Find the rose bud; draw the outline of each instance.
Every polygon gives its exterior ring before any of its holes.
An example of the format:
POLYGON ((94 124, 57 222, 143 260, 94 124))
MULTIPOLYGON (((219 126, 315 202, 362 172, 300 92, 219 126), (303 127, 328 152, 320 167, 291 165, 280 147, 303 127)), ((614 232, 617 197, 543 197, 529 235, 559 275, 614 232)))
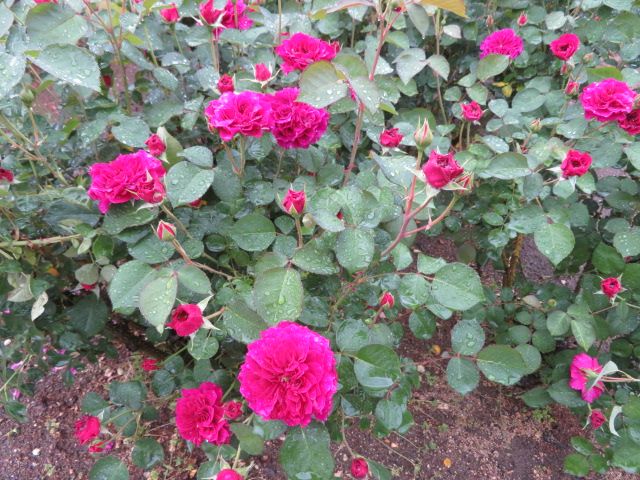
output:
POLYGON ((157 157, 161 156, 166 150, 166 146, 164 142, 160 136, 156 134, 152 134, 145 142, 149 151, 152 156, 157 157))
POLYGON ((297 191, 289 189, 283 200, 282 204, 285 211, 292 215, 297 215, 301 214, 304 210, 306 202, 306 196, 304 191, 297 191))
POLYGON ((174 23, 178 21, 179 17, 179 13, 175 3, 171 3, 169 7, 160 10, 160 14, 164 20, 168 23, 174 23))
POLYGON ((542 119, 537 118, 530 122, 530 127, 533 132, 538 132, 542 129, 541 120, 542 119))
POLYGON ((102 80, 104 84, 107 88, 110 88, 112 85, 112 78, 110 75, 106 74, 104 75, 102 75, 102 80))
POLYGON ((148 372, 160 370, 160 368, 157 364, 157 360, 152 358, 147 358, 142 361, 141 367, 143 371, 147 371, 148 372))
POLYGON ((238 418, 242 415, 242 403, 235 401, 230 401, 223 404, 224 412, 224 416, 230 420, 234 420, 238 418))
POLYGON ((156 228, 156 234, 158 238, 162 241, 172 241, 176 236, 176 227, 172 224, 161 220, 156 228))
POLYGON ((485 22, 487 27, 491 28, 494 24, 495 23, 494 18, 492 15, 488 15, 485 22))
POLYGON ((230 75, 224 74, 220 78, 217 84, 217 87, 220 93, 234 92, 235 88, 233 79, 230 75))
POLYGON ((601 292, 605 295, 610 299, 614 299, 619 292, 623 291, 622 286, 618 278, 614 277, 609 277, 601 281, 601 292))
POLYGON ((593 410, 590 415, 589 417, 589 421, 593 429, 597 429, 601 426, 606 422, 606 418, 603 413, 599 410, 593 410))
POLYGON ((9 169, 0 168, 0 181, 6 180, 8 183, 12 183, 14 179, 14 175, 12 171, 8 170, 9 169))
POLYGON ((257 81, 262 82, 266 82, 271 78, 272 74, 269 68, 261 63, 254 66, 254 76, 257 81))
POLYGON ((581 176, 587 173, 592 163, 592 159, 589 153, 576 150, 569 150, 566 155, 560 167, 564 178, 568 178, 574 176, 581 176))
POLYGON ((394 148, 398 146, 403 139, 403 135, 398 132, 400 131, 396 128, 390 128, 392 129, 387 129, 382 132, 379 140, 381 145, 388 148, 394 148))
POLYGON ((363 458, 357 458, 352 460, 350 470, 352 476, 357 479, 362 479, 366 477, 368 473, 368 466, 367 461, 363 458))
POLYGON ((389 292, 385 292, 381 297, 379 301, 379 306, 382 308, 391 308, 394 306, 395 302, 394 296, 389 292))
POLYGON ((526 25, 528 22, 528 18, 526 14, 527 13, 522 12, 518 18, 517 21, 518 26, 522 27, 526 25))
POLYGON ((478 121, 482 116, 484 112, 478 103, 474 101, 470 102, 461 104, 462 113, 465 120, 472 122, 478 121))
POLYGON ((569 81, 566 86, 565 89, 565 94, 570 96, 575 94, 578 92, 579 86, 578 82, 573 81, 569 81))
POLYGON ((91 284, 87 284, 81 283, 81 288, 86 291, 91 291, 95 288, 96 284, 97 283, 91 284))
POLYGON ((414 140, 418 146, 423 148, 431 144, 433 140, 433 135, 426 117, 422 124, 418 126, 418 127, 414 133, 414 140))
POLYGON ((430 154, 427 162, 423 165, 422 170, 428 183, 433 187, 439 189, 445 186, 451 181, 460 176, 465 171, 456 161, 453 153, 441 154, 434 149, 430 154))
POLYGON ((204 323, 202 312, 197 304, 184 304, 177 307, 172 314, 171 321, 166 324, 167 327, 174 329, 178 336, 188 336, 197 331, 204 323))
POLYGON ((219 472, 216 477, 216 480, 243 480, 243 477, 237 472, 231 469, 224 469, 219 472))
POLYGON ((201 199, 203 198, 198 198, 200 199, 194 200, 195 201, 189 203, 189 207, 190 206, 193 208, 199 208, 205 204, 205 202, 201 199))

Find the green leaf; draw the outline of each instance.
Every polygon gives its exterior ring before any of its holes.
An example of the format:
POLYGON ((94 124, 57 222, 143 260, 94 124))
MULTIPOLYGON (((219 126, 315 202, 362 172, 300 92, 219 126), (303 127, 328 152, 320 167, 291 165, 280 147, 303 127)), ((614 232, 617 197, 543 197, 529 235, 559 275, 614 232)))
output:
POLYGON ((530 174, 531 170, 528 166, 527 158, 523 155, 519 153, 509 152, 497 155, 483 172, 494 178, 509 180, 526 176, 530 174))
POLYGON ((508 68, 510 62, 509 57, 504 55, 490 54, 480 60, 478 64, 476 74, 478 79, 483 82, 494 76, 498 75, 503 72, 508 68))
POLYGON ((82 299, 68 310, 68 314, 71 319, 71 324, 75 330, 81 332, 85 337, 90 338, 96 335, 102 331, 108 319, 109 311, 105 303, 100 300, 93 294, 82 299))
POLYGON ((145 470, 147 470, 163 462, 164 460, 164 452, 162 447, 155 439, 149 438, 140 438, 135 444, 131 454, 132 462, 137 466, 145 470))
POLYGON ((415 274, 409 274, 402 277, 398 291, 399 295, 399 299, 403 306, 410 308, 417 308, 423 305, 425 305, 430 298, 429 291, 429 284, 422 276, 415 274))
POLYGON ((377 404, 375 410, 375 415, 377 419, 386 429, 391 430, 398 429, 402 424, 403 416, 406 411, 406 406, 398 403, 395 401, 387 399, 382 399, 377 404))
POLYGON ((324 480, 332 477, 335 464, 329 447, 330 441, 329 434, 324 426, 317 424, 311 424, 303 429, 298 427, 289 431, 280 451, 280 463, 290 479, 324 480))
MULTIPOLYGON (((12 25, 14 21, 14 16, 11 10, 7 7, 5 3, 1 3, 0 6, 0 37, 4 36, 8 32, 12 25)), ((1 85, 1 79, 0 82, 1 85)))
POLYGON ((508 386, 517 383, 526 371, 526 366, 520 353, 516 350, 510 347, 503 345, 490 345, 479 352, 477 359, 477 366, 488 379, 497 383, 508 386))
POLYGON ((543 408, 553 401, 544 387, 535 387, 522 395, 521 397, 525 404, 531 408, 543 408))
POLYGON ((172 274, 162 276, 153 280, 143 287, 140 293, 139 304, 140 311, 146 320, 160 332, 164 329, 164 324, 172 309, 176 299, 178 282, 176 276, 172 274))
POLYGON ((350 83, 358 98, 365 106, 369 112, 373 113, 377 112, 380 101, 380 96, 376 84, 365 77, 359 77, 355 78, 351 78, 350 83))
POLYGON ((100 91, 100 73, 98 65, 94 57, 86 50, 73 45, 50 45, 32 60, 36 65, 54 76, 73 85, 85 87, 95 91, 100 91))
POLYGON ((29 49, 41 49, 52 44, 67 44, 76 45, 81 38, 86 35, 88 28, 87 23, 83 16, 79 15, 73 10, 62 5, 50 3, 51 4, 41 5, 30 9, 27 15, 25 24, 30 42, 29 49))
POLYGON ((114 381, 109 384, 109 394, 111 402, 117 405, 122 405, 134 410, 138 410, 142 408, 143 402, 146 398, 146 390, 144 386, 141 382, 137 381, 121 382, 114 381))
POLYGON ((589 462, 586 457, 580 454, 576 453, 566 456, 564 462, 564 470, 565 472, 578 477, 583 477, 588 475, 590 470, 589 462))
POLYGON ((252 310, 242 301, 236 301, 224 307, 223 322, 231 337, 239 342, 247 344, 258 339, 261 331, 269 327, 257 313, 252 310))
POLYGON ((427 65, 426 57, 424 49, 418 48, 410 48, 403 51, 395 58, 394 62, 396 65, 396 70, 401 80, 405 85, 427 65))
POLYGON ((98 460, 91 469, 89 473, 89 480, 129 480, 129 474, 126 466, 117 458, 112 456, 108 456, 98 460))
POLYGON ((371 229, 360 228, 356 229, 352 228, 348 228, 338 234, 335 250, 336 256, 339 264, 347 270, 353 272, 367 268, 373 259, 375 247, 373 233, 371 229))
POLYGON ((616 249, 623 257, 640 255, 640 228, 633 228, 628 231, 616 233, 613 240, 613 244, 616 249))
POLYGON ((219 346, 218 340, 212 334, 212 330, 201 328, 191 338, 188 344, 188 351, 193 358, 197 360, 205 360, 213 357, 218 352, 219 346))
POLYGON ((629 473, 640 473, 640 455, 638 455, 638 444, 634 439, 624 435, 616 444, 613 450, 613 457, 611 461, 611 466, 618 467, 629 473))
POLYGON ((380 167, 386 178, 391 182, 397 185, 407 188, 409 187, 414 177, 413 168, 414 170, 416 161, 414 157, 403 155, 390 157, 374 154, 373 157, 380 167))
POLYGON ((460 320, 454 327, 451 332, 451 343, 452 349, 456 354, 473 356, 481 350, 484 345, 485 339, 485 332, 476 320, 460 320))
POLYGON ((253 252, 266 250, 276 238, 275 226, 269 219, 256 213, 252 213, 243 217, 237 222, 233 226, 230 230, 230 236, 242 250, 253 252))
POLYGON ((256 277, 253 293, 254 300, 257 311, 268 324, 273 325, 283 320, 296 320, 302 312, 304 292, 299 273, 293 269, 276 268, 264 272, 256 277))
POLYGON ((466 17, 466 9, 464 0, 419 0, 418 4, 425 6, 432 6, 453 12, 461 17, 466 17))
POLYGON ((551 384, 547 390, 548 393, 552 399, 560 404, 570 408, 578 408, 586 405, 586 401, 582 400, 578 392, 569 387, 567 379, 564 379, 551 384))
POLYGON ((333 256, 331 252, 321 247, 316 240, 312 240, 304 245, 302 248, 297 250, 292 259, 292 263, 303 270, 320 275, 332 275, 338 273, 338 267, 335 265, 333 256))
POLYGON ((103 227, 108 234, 112 235, 116 235, 120 233, 124 230, 131 227, 147 224, 157 216, 157 211, 154 209, 144 208, 140 209, 132 203, 120 205, 112 205, 107 213, 104 217, 103 227))
POLYGON ((592 262, 598 271, 600 273, 606 276, 611 275, 617 276, 623 271, 625 264, 623 257, 618 252, 615 248, 607 245, 603 242, 600 242, 593 252, 592 258, 592 262))
POLYGON ((556 266, 573 251, 575 243, 575 238, 570 228, 562 224, 557 223, 553 224, 546 224, 537 229, 534 233, 534 240, 537 247, 543 255, 544 255, 556 266))
POLYGON ((449 76, 450 70, 450 66, 447 60, 444 56, 440 55, 432 55, 426 60, 426 64, 431 67, 434 72, 445 80, 447 80, 449 76))
POLYGON ((611 66, 605 67, 590 68, 586 69, 589 77, 589 82, 594 82, 609 78, 613 78, 620 81, 623 81, 623 77, 621 72, 615 67, 611 66))
POLYGON ((595 453, 595 449, 589 440, 579 436, 575 436, 570 439, 571 446, 579 453, 585 455, 589 455, 595 453))
POLYGON ((432 285, 432 293, 435 299, 441 304, 448 308, 455 310, 468 310, 485 299, 484 294, 479 276, 475 270, 461 263, 452 263, 444 266, 435 273, 434 279, 432 285))
POLYGON ((359 383, 365 387, 375 389, 387 389, 401 376, 400 361, 394 350, 386 346, 373 344, 364 347, 358 351, 354 365, 354 371, 359 383))
POLYGON ((196 293, 206 295, 211 293, 211 284, 206 274, 196 266, 189 264, 184 264, 177 270, 178 280, 180 285, 196 293))
POLYGON ((311 65, 302 72, 299 82, 300 94, 297 100, 303 102, 313 105, 314 107, 321 108, 336 102, 346 95, 348 88, 346 83, 339 79, 336 69, 331 63, 324 61, 319 61, 311 65))
POLYGON ((170 395, 176 388, 176 383, 173 375, 165 369, 159 370, 154 373, 151 384, 153 390, 156 395, 162 397, 170 395))
POLYGON ((569 329, 571 321, 569 315, 564 312, 560 311, 553 311, 547 316, 546 325, 548 330, 551 335, 556 336, 561 336, 567 333, 569 329))
POLYGON ((521 344, 514 347, 521 355, 526 367, 524 374, 527 375, 531 374, 538 370, 542 362, 542 358, 539 350, 535 347, 531 345, 527 344, 521 344))
POLYGON ((111 131, 116 139, 121 143, 127 146, 141 148, 145 148, 145 142, 151 133, 149 127, 143 119, 134 117, 120 116, 119 114, 115 119, 118 124, 112 127, 111 131))
POLYGON ((427 310, 416 310, 411 313, 408 321, 410 330, 416 337, 422 340, 429 340, 434 334, 437 327, 435 316, 427 310))
POLYGON ((239 423, 231 424, 231 429, 240 443, 240 448, 249 455, 261 455, 264 448, 264 442, 262 438, 253 431, 252 427, 239 423))
POLYGON ((430 275, 435 273, 448 263, 442 258, 438 257, 431 257, 423 254, 419 254, 417 262, 417 268, 419 272, 425 274, 430 275))
POLYGON ((480 378, 479 373, 473 362, 465 358, 453 357, 448 363, 446 371, 447 375, 447 381, 450 386, 460 394, 465 395, 473 391, 478 386, 480 378))
POLYGON ((213 155, 211 151, 207 148, 202 146, 194 146, 185 149, 178 154, 179 157, 183 157, 195 165, 205 168, 209 168, 213 167, 213 155))
POLYGON ((0 99, 9 94, 13 88, 15 86, 19 83, 24 73, 26 66, 26 59, 22 56, 13 56, 3 52, 0 52, 0 99))
POLYGON ((596 339, 596 335, 594 327, 590 322, 583 320, 571 320, 571 329, 574 336, 579 345, 587 352, 596 339))
POLYGON ((134 308, 138 306, 138 299, 140 292, 144 286, 150 282, 157 274, 155 270, 145 263, 138 260, 133 260, 120 266, 109 285, 108 292, 112 304, 112 308, 117 311, 123 309, 134 308))
POLYGON ((167 189, 167 196, 174 207, 187 204, 196 200, 202 197, 213 183, 214 177, 214 171, 211 169, 203 169, 192 163, 187 161, 182 161, 173 166, 167 174, 165 182, 167 189))

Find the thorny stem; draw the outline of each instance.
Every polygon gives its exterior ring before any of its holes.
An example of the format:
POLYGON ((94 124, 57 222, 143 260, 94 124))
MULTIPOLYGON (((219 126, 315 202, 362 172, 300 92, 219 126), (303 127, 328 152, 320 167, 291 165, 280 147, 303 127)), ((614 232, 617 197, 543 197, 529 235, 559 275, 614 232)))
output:
POLYGON ((299 215, 297 215, 293 218, 295 218, 295 224, 297 233, 298 247, 298 248, 302 248, 304 244, 303 239, 302 232, 302 228, 299 215))
POLYGON ((406 236, 410 236, 421 231, 428 231, 443 220, 444 220, 454 206, 456 202, 458 197, 454 196, 443 212, 435 219, 428 222, 428 224, 417 228, 413 230, 406 232, 406 236))
POLYGON ((40 246, 61 243, 75 239, 79 238, 83 235, 77 234, 66 236, 58 236, 41 239, 27 240, 0 242, 0 248, 15 246, 40 246))
POLYGON ((187 264, 192 265, 196 267, 214 274, 221 276, 227 280, 233 280, 234 277, 224 272, 215 269, 205 264, 200 263, 193 260, 189 257, 184 249, 176 239, 173 239, 172 243, 177 251, 185 262, 187 264))

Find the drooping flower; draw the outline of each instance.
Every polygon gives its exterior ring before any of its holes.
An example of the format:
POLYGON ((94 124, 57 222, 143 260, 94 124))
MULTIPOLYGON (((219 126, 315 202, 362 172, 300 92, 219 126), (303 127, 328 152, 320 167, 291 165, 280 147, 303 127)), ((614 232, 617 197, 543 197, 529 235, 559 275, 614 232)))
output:
POLYGON ((564 61, 566 61, 570 59, 578 49, 580 45, 580 41, 577 35, 570 33, 566 33, 550 43, 551 52, 558 58, 564 61))
POLYGON ((528 17, 526 13, 524 12, 522 12, 519 16, 517 20, 517 22, 518 26, 522 27, 526 25, 528 22, 528 17))
POLYGON ((223 469, 217 474, 216 479, 217 480, 243 480, 244 477, 237 472, 231 469, 223 469))
POLYGON ((111 205, 123 203, 133 200, 141 200, 151 203, 158 203, 165 197, 165 188, 160 179, 167 173, 159 160, 142 149, 134 153, 119 155, 114 161, 107 163, 96 163, 91 166, 89 173, 92 179, 91 186, 88 191, 89 197, 99 201, 99 208, 102 213, 106 213, 111 205))
POLYGON ((599 410, 595 409, 591 413, 589 417, 589 421, 593 429, 597 429, 601 427, 606 421, 606 418, 603 413, 599 410))
POLYGON ((393 295, 389 292, 385 292, 381 297, 379 301, 379 306, 382 308, 391 308, 393 307, 395 303, 395 299, 393 295))
POLYGON ((585 88, 580 96, 580 100, 584 110, 584 115, 586 119, 595 119, 601 122, 625 120, 627 114, 632 111, 636 94, 626 83, 612 78, 610 78, 590 84, 585 88))
POLYGON ((311 145, 319 140, 327 129, 330 116, 326 110, 317 108, 303 102, 296 101, 299 94, 298 88, 286 88, 269 97, 270 103, 270 115, 271 123, 270 130, 279 146, 286 149, 295 148, 307 149, 311 145))
POLYGON ((224 28, 229 28, 243 30, 249 29, 254 22, 247 16, 247 6, 243 0, 228 0, 223 9, 215 9, 215 0, 207 0, 199 4, 199 11, 202 18, 205 22, 211 25, 216 24, 221 26, 214 31, 217 37, 224 28))
POLYGON ((166 324, 167 327, 174 329, 177 335, 182 336, 188 336, 197 331, 204 323, 202 312, 198 306, 194 304, 184 304, 177 307, 173 312, 171 321, 166 324))
POLYGON ((282 204, 284 209, 291 215, 297 215, 301 214, 304 210, 306 202, 306 195, 304 191, 297 191, 289 189, 283 200, 282 204))
POLYGON ((0 168, 0 181, 6 180, 8 183, 12 183, 14 179, 14 175, 12 171, 8 170, 9 169, 0 168))
POLYGON ((222 403, 223 391, 218 385, 210 382, 204 382, 196 389, 182 389, 176 404, 176 423, 179 433, 182 437, 198 446, 204 441, 217 445, 229 444, 231 434, 228 422, 224 418, 224 408, 222 403))
POLYGON ((464 170, 456 161, 453 153, 441 154, 435 150, 432 150, 427 161, 423 166, 422 169, 427 181, 432 187, 440 189, 462 174, 464 170))
POLYGON ((82 445, 90 442, 99 436, 100 432, 100 421, 98 417, 86 415, 75 422, 75 436, 82 445))
POLYGON ((333 396, 337 389, 337 376, 335 359, 328 340, 324 337, 303 326, 284 320, 277 325, 262 331, 259 339, 249 344, 247 353, 239 374, 240 392, 246 400, 250 408, 263 418, 269 420, 280 420, 291 426, 307 426, 313 418, 324 422, 331 412, 333 396))
POLYGON ((587 388, 589 381, 602 371, 602 367, 596 358, 592 357, 585 353, 580 353, 574 357, 570 366, 570 378, 569 385, 572 389, 581 391, 582 400, 591 403, 596 400, 604 391, 604 385, 601 381, 589 389, 587 388))
POLYGON ((285 74, 296 70, 303 71, 310 65, 316 62, 323 60, 329 61, 333 59, 339 51, 341 47, 336 43, 330 44, 324 41, 306 34, 298 32, 282 42, 275 50, 275 53, 283 59, 283 63, 282 68, 285 74))
POLYGON ((145 142, 150 154, 155 157, 161 156, 166 150, 166 145, 160 136, 156 134, 152 134, 145 142))
POLYGON ((461 104, 462 113, 465 120, 472 122, 478 121, 482 116, 484 112, 481 107, 475 100, 469 103, 465 103, 461 104))
POLYGON ((389 129, 383 130, 380 136, 379 140, 381 145, 388 148, 394 148, 398 146, 401 142, 404 136, 400 133, 398 128, 391 128, 389 129))
POLYGON ((172 224, 161 220, 156 228, 155 232, 158 239, 162 241, 172 241, 176 236, 176 227, 172 224))
POLYGON ((180 17, 179 12, 175 4, 176 3, 171 3, 169 7, 164 8, 160 10, 160 14, 166 23, 176 23, 180 17))
POLYGON ((235 89, 233 77, 227 74, 223 74, 219 79, 217 83, 217 87, 220 92, 221 93, 234 92, 235 89))
POLYGON ((230 420, 234 420, 238 418, 242 415, 242 403, 235 401, 230 401, 223 404, 224 409, 224 416, 230 420))
POLYGON ((271 78, 272 74, 269 68, 265 64, 259 63, 254 66, 254 77, 256 81, 262 82, 266 82, 271 78))
POLYGON ((367 477, 368 471, 368 465, 367 461, 363 458, 356 458, 352 460, 350 467, 350 471, 352 476, 357 479, 362 479, 367 477))
POLYGON ((601 280, 601 289, 602 293, 610 299, 614 299, 617 295, 619 293, 623 290, 621 283, 619 279, 615 277, 611 277, 601 280))
POLYGON ((254 137, 261 137, 263 133, 271 127, 271 103, 265 95, 249 91, 238 93, 225 93, 218 99, 211 101, 205 109, 205 115, 208 120, 210 131, 217 130, 223 141, 230 141, 237 134, 254 137))
POLYGON ((579 88, 579 83, 575 81, 569 81, 566 86, 565 89, 565 94, 569 95, 573 95, 577 93, 579 88))
POLYGON ((567 153, 560 167, 564 178, 568 178, 574 176, 582 176, 588 171, 592 163, 592 158, 589 153, 571 149, 567 153))
POLYGON ((618 120, 618 126, 629 134, 632 135, 640 135, 640 109, 635 109, 626 115, 624 119, 618 120))
POLYGON ((495 32, 486 37, 480 45, 480 58, 483 58, 491 54, 497 54, 509 56, 513 60, 523 52, 523 39, 517 35, 513 29, 506 28, 495 32))
POLYGON ((151 372, 154 371, 160 370, 160 366, 158 366, 157 361, 156 359, 152 358, 147 358, 142 361, 141 367, 143 371, 151 372))

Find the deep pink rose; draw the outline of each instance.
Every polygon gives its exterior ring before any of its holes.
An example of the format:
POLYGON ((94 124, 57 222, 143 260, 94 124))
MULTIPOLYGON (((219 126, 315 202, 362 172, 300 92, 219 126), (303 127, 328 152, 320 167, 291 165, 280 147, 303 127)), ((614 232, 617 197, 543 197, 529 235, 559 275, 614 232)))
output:
POLYGON ((439 189, 445 186, 452 180, 463 174, 464 170, 456 161, 453 153, 441 154, 434 150, 432 150, 427 161, 423 166, 422 169, 426 177, 427 182, 432 186, 439 189))
POLYGON ((313 417, 320 421, 326 421, 332 409, 332 399, 337 389, 337 376, 335 359, 328 340, 304 326, 284 321, 277 325, 262 331, 259 339, 249 344, 247 353, 239 374, 240 390, 250 408, 263 418, 269 420, 280 420, 291 426, 307 426, 313 417))
POLYGON ((277 92, 270 97, 271 111, 271 132, 279 146, 286 149, 295 148, 305 149, 320 139, 327 129, 330 116, 326 110, 316 108, 306 103, 296 101, 300 90, 296 88, 286 88, 277 92))
POLYGON ((561 36, 550 43, 551 52, 558 58, 564 61, 569 60, 578 49, 580 45, 580 41, 577 35, 571 33, 561 34, 561 36))
POLYGON ((584 109, 584 115, 586 119, 595 119, 601 122, 624 120, 628 114, 632 111, 636 93, 624 82, 609 78, 604 80, 590 84, 585 88, 580 96, 580 100, 584 109))
POLYGON ((171 321, 166 324, 166 326, 175 330, 177 335, 182 336, 188 336, 197 331, 203 324, 203 319, 202 312, 198 306, 194 304, 184 304, 177 307, 173 312, 171 321))
POLYGON ((223 141, 230 141, 237 134, 255 137, 261 137, 264 131, 271 127, 271 103, 266 95, 249 91, 238 93, 224 93, 219 99, 211 101, 205 109, 205 115, 208 120, 210 131, 217 130, 223 141))
POLYGON ((601 281, 601 290, 604 295, 611 299, 616 297, 615 296, 622 291, 622 286, 618 278, 614 277, 609 277, 601 281))
POLYGON ((14 178, 14 174, 10 170, 2 168, 0 168, 0 181, 5 180, 10 183, 13 182, 14 178))
POLYGON ((92 179, 91 187, 88 191, 89 197, 99 201, 99 208, 102 213, 106 213, 111 204, 125 203, 132 200, 141 200, 151 203, 159 203, 165 197, 165 188, 161 181, 166 172, 160 161, 145 151, 140 150, 134 153, 119 155, 115 160, 109 163, 96 163, 91 166, 89 173, 92 179))
POLYGON ((245 30, 251 27, 253 22, 250 18, 246 16, 247 12, 247 7, 243 0, 228 0, 223 9, 216 9, 214 0, 206 0, 199 5, 200 14, 204 21, 211 25, 215 24, 222 25, 214 30, 217 37, 225 27, 234 29, 245 30))
POLYGON ((350 471, 352 476, 357 479, 362 479, 367 477, 368 471, 368 465, 367 461, 363 458, 356 458, 352 460, 350 467, 350 471))
POLYGON ((58 0, 34 0, 36 4, 53 3, 58 3, 58 0))
POLYGON ((526 25, 528 22, 528 17, 526 13, 524 12, 522 12, 519 16, 517 20, 517 22, 518 26, 522 27, 526 25))
POLYGON ((579 86, 578 82, 574 81, 569 81, 566 86, 565 89, 565 93, 568 95, 573 95, 577 93, 579 88, 579 86))
POLYGON ((304 191, 297 191, 289 189, 282 202, 283 207, 288 213, 292 215, 296 214, 300 214, 304 211, 306 200, 306 195, 304 191))
POLYGON ((475 100, 469 103, 465 103, 461 104, 462 113, 465 120, 472 122, 478 121, 482 116, 484 112, 481 107, 475 100))
POLYGON ((284 41, 275 49, 275 53, 283 59, 283 63, 282 68, 285 73, 289 73, 295 70, 304 71, 309 65, 322 60, 331 61, 340 50, 339 44, 335 43, 330 44, 317 38, 301 33, 296 33, 284 41))
POLYGON ((141 367, 143 371, 151 372, 154 371, 160 370, 160 368, 157 364, 157 360, 152 358, 147 358, 142 361, 141 367))
POLYGON ((379 301, 379 306, 382 308, 391 308, 393 307, 395 303, 395 299, 393 295, 389 292, 385 292, 381 297, 379 301))
POLYGON ((569 385, 572 389, 581 391, 582 399, 590 404, 597 399, 604 391, 604 384, 600 381, 590 389, 586 389, 591 378, 595 378, 596 375, 602 371, 602 367, 596 358, 591 357, 585 353, 580 353, 574 357, 570 366, 570 378, 569 385))
POLYGON ((592 158, 588 152, 582 152, 575 150, 569 150, 561 164, 561 170, 564 178, 568 178, 574 176, 582 176, 588 171, 592 163, 592 158))
POLYGON ((219 472, 216 477, 216 480, 243 480, 243 477, 237 472, 233 470, 229 469, 224 469, 219 472))
MULTIPOLYGON (((631 135, 640 135, 640 109, 635 109, 626 115, 624 119, 618 121, 619 127, 631 135)), ((0 176, 1 179, 1 173, 0 176)))
POLYGON ((190 206, 197 209, 206 204, 206 202, 201 198, 189 203, 190 206))
POLYGON ((164 20, 168 23, 173 23, 177 22, 180 16, 177 8, 175 3, 171 3, 169 7, 160 10, 160 14, 164 20))
POLYGON ((593 410, 590 415, 589 420, 591 425, 593 429, 597 429, 601 427, 606 421, 606 418, 603 413, 599 410, 593 410))
POLYGON ((100 441, 90 446, 88 450, 91 453, 100 453, 106 451, 110 451, 113 447, 113 442, 109 442, 105 440, 104 441, 100 441))
POLYGON ((221 93, 234 92, 235 89, 233 77, 227 74, 223 74, 219 79, 217 83, 217 87, 220 92, 221 93))
POLYGON ((495 32, 486 37, 480 45, 480 58, 483 58, 491 54, 497 54, 509 56, 513 60, 523 52, 523 39, 517 35, 514 30, 507 28, 495 32))
POLYGON ((204 441, 217 445, 229 444, 231 434, 228 422, 224 418, 224 410, 222 402, 223 392, 219 386, 210 382, 204 382, 196 389, 182 389, 176 404, 176 423, 179 433, 182 437, 198 446, 204 441))
POLYGON ((155 157, 161 156, 166 150, 166 146, 164 142, 160 136, 156 134, 152 134, 145 142, 150 154, 155 157))
POLYGON ((84 416, 75 422, 75 437, 81 444, 85 444, 90 442, 99 436, 100 432, 100 421, 97 417, 93 416, 84 416))
POLYGON ((230 401, 223 404, 224 409, 224 416, 230 420, 234 420, 238 418, 242 415, 242 410, 243 410, 241 402, 234 401, 230 401))
POLYGON ((404 136, 400 133, 398 128, 384 129, 380 135, 379 141, 382 146, 389 148, 394 148, 398 146, 401 142, 404 136))
POLYGON ((264 64, 261 63, 254 66, 254 77, 256 81, 262 82, 266 82, 271 78, 272 74, 269 68, 264 64))

